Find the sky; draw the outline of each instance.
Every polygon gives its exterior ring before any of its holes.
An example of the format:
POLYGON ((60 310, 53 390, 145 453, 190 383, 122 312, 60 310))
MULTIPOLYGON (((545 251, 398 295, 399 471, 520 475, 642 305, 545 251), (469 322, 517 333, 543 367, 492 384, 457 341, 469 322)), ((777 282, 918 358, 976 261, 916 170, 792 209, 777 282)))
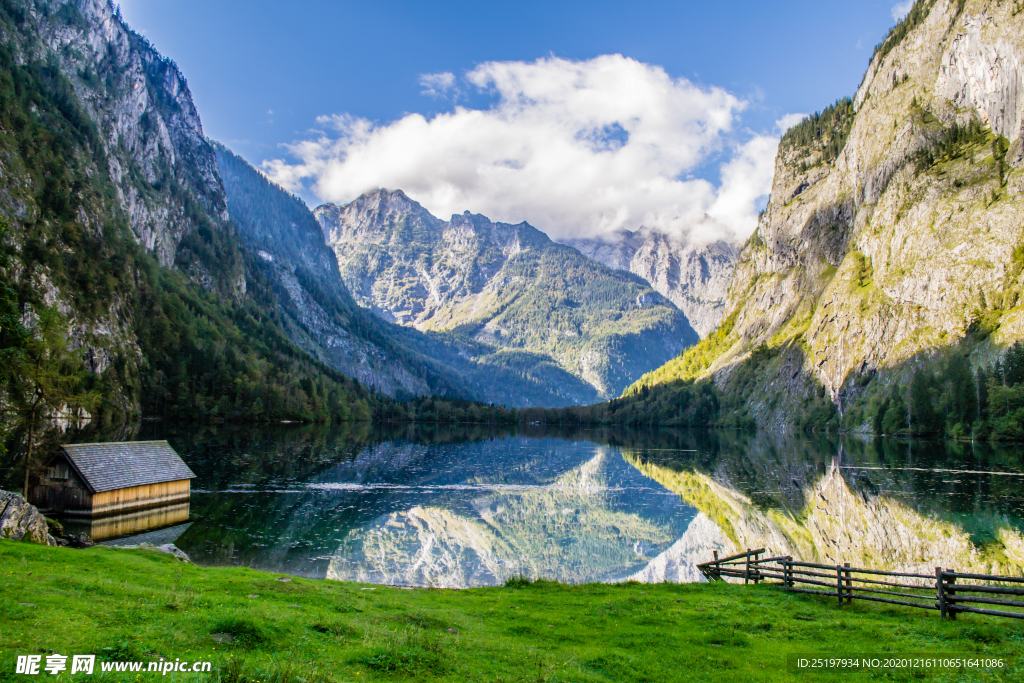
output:
POLYGON ((313 207, 324 202, 345 203, 376 187, 402 190, 441 218, 467 210, 507 222, 527 221, 556 238, 606 236, 622 228, 656 227, 692 241, 746 238, 767 200, 779 135, 802 116, 856 92, 875 45, 910 7, 909 1, 857 2, 782 0, 773 3, 742 1, 546 2, 301 1, 286 3, 257 0, 121 0, 124 20, 182 68, 209 138, 219 140, 313 207))

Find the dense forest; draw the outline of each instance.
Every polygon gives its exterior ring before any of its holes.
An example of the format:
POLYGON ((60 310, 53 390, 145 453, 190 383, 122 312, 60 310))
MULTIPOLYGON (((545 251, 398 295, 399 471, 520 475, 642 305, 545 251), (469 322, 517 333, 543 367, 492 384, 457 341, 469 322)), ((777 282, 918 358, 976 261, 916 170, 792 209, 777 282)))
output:
POLYGON ((909 383, 873 393, 865 404, 844 416, 843 425, 847 426, 867 420, 874 434, 926 436, 1014 441, 1024 440, 1024 344, 1017 342, 999 359, 988 365, 977 364, 973 369, 964 348, 951 350, 942 357, 929 360, 913 371, 909 383))

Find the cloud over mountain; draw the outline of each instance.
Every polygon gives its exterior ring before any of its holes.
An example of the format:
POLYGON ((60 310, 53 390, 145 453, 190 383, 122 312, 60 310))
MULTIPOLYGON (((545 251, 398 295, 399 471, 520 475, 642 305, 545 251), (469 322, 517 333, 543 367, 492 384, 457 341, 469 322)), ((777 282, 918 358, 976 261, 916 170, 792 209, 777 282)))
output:
POLYGON ((263 163, 268 176, 293 191, 308 190, 327 202, 346 202, 377 187, 401 188, 436 215, 445 216, 468 209, 510 222, 526 220, 557 237, 592 236, 645 224, 706 239, 742 239, 755 228, 758 199, 769 192, 778 137, 734 131, 738 115, 747 104, 722 88, 699 86, 684 78, 672 78, 661 68, 618 55, 604 55, 583 62, 551 57, 529 62, 487 62, 466 73, 459 87, 452 73, 423 75, 420 82, 426 94, 437 96, 463 86, 495 97, 492 106, 477 109, 460 106, 429 118, 415 112, 383 125, 345 114, 319 117, 322 130, 289 146, 292 160, 278 159, 263 163), (692 175, 712 169, 720 155, 728 160, 719 164, 720 185, 692 175))

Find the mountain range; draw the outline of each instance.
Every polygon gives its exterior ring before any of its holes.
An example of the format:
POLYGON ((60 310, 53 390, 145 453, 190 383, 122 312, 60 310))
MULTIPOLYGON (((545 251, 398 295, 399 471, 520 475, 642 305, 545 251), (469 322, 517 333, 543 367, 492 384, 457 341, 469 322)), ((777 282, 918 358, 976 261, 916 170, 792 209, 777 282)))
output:
POLYGON ((632 380, 669 359, 699 339, 680 310, 641 279, 590 260, 574 248, 556 243, 526 222, 514 225, 493 222, 484 216, 467 212, 442 222, 402 192, 381 189, 340 207, 326 203, 313 212, 335 254, 343 280, 357 302, 389 321, 484 346, 492 351, 478 354, 477 363, 517 370, 534 377, 540 364, 552 366, 586 383, 588 390, 564 393, 571 403, 591 403, 598 399, 617 396, 632 380))
MULTIPOLYGON (((617 395, 631 382, 698 340, 683 313, 641 279, 596 263, 525 224, 510 227, 470 213, 441 222, 399 192, 373 192, 344 207, 321 206, 315 214, 225 147, 207 139, 183 74, 126 24, 108 0, 11 0, 0 6, 3 116, 0 213, 4 232, 2 309, 15 326, 37 336, 39 315, 54 311, 70 354, 84 358, 86 374, 78 386, 95 416, 184 416, 215 419, 329 419, 370 416, 390 397, 436 396, 516 406, 557 406, 587 403, 617 395)), ((1 402, 6 406, 27 391, 14 371, 1 402)))
MULTIPOLYGON (((183 74, 124 22, 109 0, 5 0, 0 6, 0 278, 0 352, 12 359, 30 341, 40 358, 82 358, 81 409, 100 418, 138 415, 241 420, 370 418, 392 400, 429 395, 513 406, 570 406, 617 398, 606 405, 638 422, 651 417, 629 400, 656 402, 659 420, 685 408, 669 394, 683 386, 698 423, 726 411, 729 423, 772 427, 843 428, 878 433, 988 433, 1024 438, 1024 345, 1024 249, 1021 191, 1024 186, 1024 18, 1015 5, 974 0, 919 0, 876 49, 858 91, 791 127, 780 141, 770 199, 753 235, 738 249, 727 243, 691 244, 651 227, 559 244, 528 223, 506 224, 467 212, 442 221, 399 190, 374 190, 347 204, 308 208, 227 149, 207 139, 183 74)), ((6 362, 1 406, 20 406, 27 394, 26 373, 6 362)), ((69 402, 53 399, 50 412, 67 411, 69 402)))

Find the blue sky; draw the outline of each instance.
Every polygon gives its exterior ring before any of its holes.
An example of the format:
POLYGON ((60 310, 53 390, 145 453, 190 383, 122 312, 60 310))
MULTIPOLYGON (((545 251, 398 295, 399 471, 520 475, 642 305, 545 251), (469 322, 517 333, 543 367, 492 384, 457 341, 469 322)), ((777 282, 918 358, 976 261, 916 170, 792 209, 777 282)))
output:
POLYGON ((397 183, 440 215, 459 206, 505 220, 527 219, 554 234, 589 234, 658 221, 691 232, 705 213, 740 237, 751 229, 751 212, 764 202, 765 166, 786 115, 810 112, 856 91, 874 47, 894 22, 894 0, 883 2, 543 2, 266 2, 262 0, 123 0, 120 7, 127 22, 177 63, 187 78, 208 136, 221 141, 315 205, 323 200, 348 201, 368 185, 397 183), (652 98, 651 111, 626 107, 605 116, 609 103, 625 97, 652 98), (571 184, 558 185, 568 168, 581 170, 571 184), (571 211, 570 203, 596 207, 571 211), (546 122, 562 121, 557 131, 546 122))

